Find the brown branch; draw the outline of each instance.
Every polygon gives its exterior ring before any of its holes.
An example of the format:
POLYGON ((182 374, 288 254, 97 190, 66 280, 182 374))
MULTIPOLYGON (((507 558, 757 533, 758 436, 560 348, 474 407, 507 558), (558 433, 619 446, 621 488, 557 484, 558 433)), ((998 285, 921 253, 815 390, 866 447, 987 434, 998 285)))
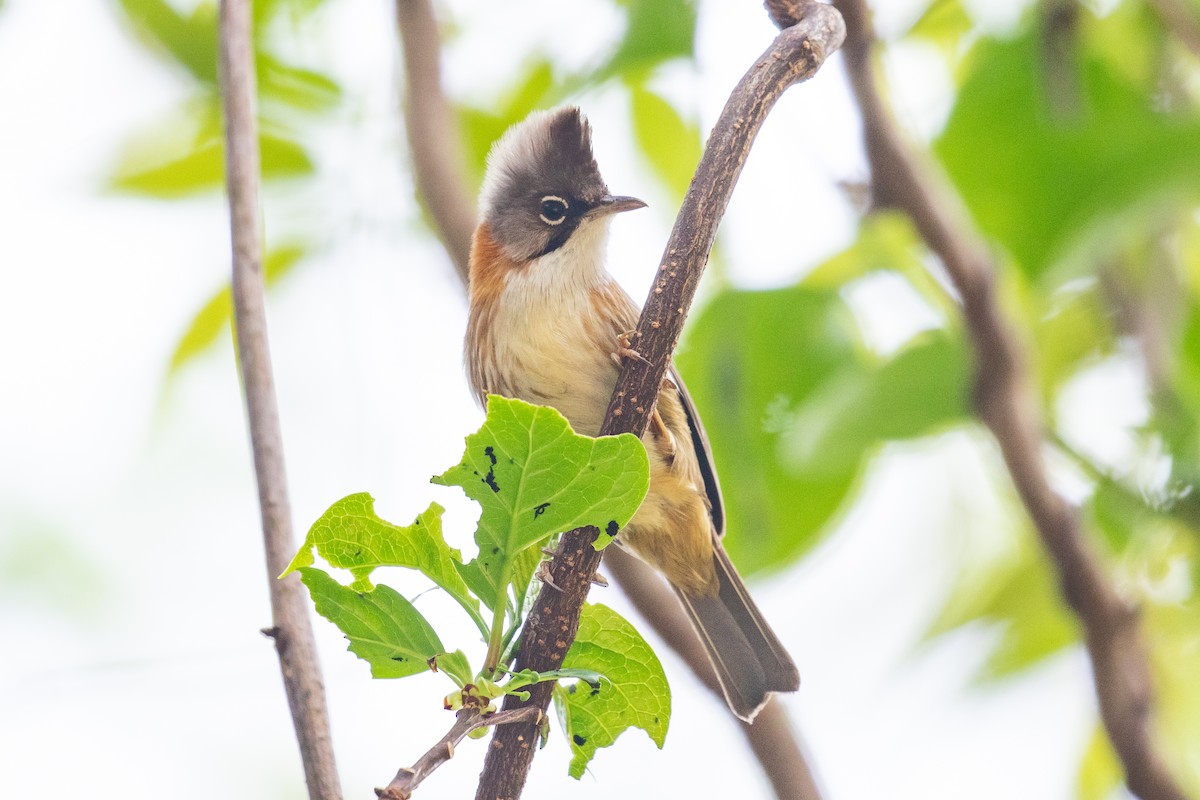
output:
POLYGON ((1078 32, 1082 8, 1077 0, 1049 0, 1040 7, 1040 55, 1042 64, 1041 77, 1050 111, 1058 121, 1066 123, 1078 119, 1082 107, 1078 51, 1078 32))
POLYGON ((411 767, 401 768, 386 788, 376 790, 376 795, 382 800, 408 800, 419 785, 426 777, 454 756, 456 746, 474 730, 489 726, 499 726, 518 722, 529 721, 536 725, 541 723, 542 713, 534 707, 526 707, 521 709, 483 714, 479 710, 465 708, 459 711, 455 722, 448 732, 411 767))
POLYGON ((1160 17, 1166 26, 1195 57, 1200 58, 1200 21, 1184 0, 1146 0, 1160 17))
MULTIPOLYGON (((816 4, 799 23, 781 33, 735 89, 716 124, 679 213, 660 264, 659 275, 644 306, 633 340, 647 362, 629 358, 623 367, 600 432, 605 435, 629 432, 639 436, 645 428, 714 240, 716 230, 753 141, 769 110, 788 87, 812 76, 841 42, 845 31, 839 15, 830 7, 816 4)), ((545 671, 559 667, 577 632, 580 612, 602 555, 591 546, 599 532, 593 527, 564 533, 548 569, 554 586, 546 581, 526 620, 517 659, 517 668, 545 671)), ((519 797, 534 755, 535 729, 529 724, 516 724, 497 729, 490 745, 476 800, 495 800, 519 797)), ((505 699, 505 709, 530 705, 546 710, 553 686, 548 681, 533 687, 527 704, 511 696, 505 699)))
MULTIPOLYGON (((701 641, 674 594, 657 574, 635 557, 618 548, 605 555, 604 567, 620 584, 637 610, 656 632, 687 664, 700 681, 724 704, 723 694, 701 641)), ((796 734, 792 729, 784 705, 773 695, 750 724, 735 718, 737 724, 772 784, 776 797, 782 800, 819 800, 821 793, 796 734)))
POLYGON ((442 90, 439 59, 440 53, 439 33, 430 0, 396 0, 396 14, 404 54, 407 88, 405 122, 419 196, 423 198, 445 247, 464 286, 467 282, 470 245, 475 223, 474 209, 465 192, 466 173, 462 163, 458 129, 452 110, 442 90))
POLYGON ((232 290, 235 312, 236 338, 259 494, 273 622, 270 632, 278 653, 289 706, 300 747, 310 798, 336 800, 341 797, 319 664, 308 614, 308 602, 297 574, 283 580, 275 579, 287 566, 295 550, 290 517, 280 429, 266 328, 258 190, 260 167, 256 127, 255 78, 251 31, 250 0, 222 0, 220 4, 220 77, 226 129, 226 178, 230 209, 232 248, 232 290))
POLYGON ((1129 789, 1144 800, 1182 800, 1185 796, 1155 751, 1151 731, 1152 686, 1147 651, 1137 614, 1117 593, 1099 558, 1082 531, 1077 511, 1050 487, 1042 457, 1043 425, 1021 342, 1000 311, 995 288, 995 265, 984 243, 973 228, 957 197, 920 162, 902 139, 876 85, 870 57, 874 39, 864 0, 835 0, 845 18, 848 31, 845 53, 848 72, 863 117, 865 138, 878 204, 905 211, 932 252, 939 257, 959 294, 975 357, 977 413, 994 435, 1018 493, 1037 530, 1056 573, 1064 597, 1081 622, 1092 665, 1102 721, 1124 768, 1129 789))

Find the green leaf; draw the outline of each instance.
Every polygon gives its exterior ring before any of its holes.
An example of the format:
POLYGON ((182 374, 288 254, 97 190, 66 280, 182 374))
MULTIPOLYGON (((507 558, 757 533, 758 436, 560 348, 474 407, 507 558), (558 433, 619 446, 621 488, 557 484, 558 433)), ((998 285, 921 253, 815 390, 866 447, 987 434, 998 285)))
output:
POLYGON ((155 43, 168 55, 187 70, 198 80, 210 86, 215 86, 217 82, 217 21, 216 4, 210 2, 200 3, 189 18, 181 15, 165 0, 119 0, 122 9, 141 34, 155 43))
POLYGON ((224 177, 223 145, 219 140, 213 139, 163 161, 150 164, 136 162, 120 166, 111 184, 115 189, 161 198, 174 198, 183 197, 197 192, 211 190, 223 185, 224 177))
POLYGON ((1045 301, 1041 295, 1034 294, 1029 324, 1036 338, 1035 363, 1044 400, 1048 408, 1053 408, 1053 401, 1059 389, 1088 362, 1112 352, 1116 344, 1109 316, 1110 312, 1098 283, 1090 283, 1083 287, 1064 287, 1045 301))
MULTIPOLYGON (((222 334, 231 330, 232 310, 232 299, 228 284, 213 295, 198 311, 177 344, 169 362, 168 379, 176 374, 188 363, 200 355, 215 343, 222 334)), ((292 243, 273 248, 264 259, 264 278, 268 288, 291 272, 293 267, 307 254, 307 244, 292 243)))
MULTIPOLYGON (((188 18, 177 12, 167 0, 119 0, 124 12, 142 35, 150 40, 203 84, 210 87, 217 86, 217 3, 201 1, 188 18)), ((298 14, 308 13, 324 0, 261 0, 253 4, 256 67, 259 94, 266 100, 279 100, 299 109, 313 111, 328 110, 340 99, 340 87, 328 77, 312 71, 283 64, 264 48, 264 32, 271 18, 284 6, 298 14)))
POLYGON ((693 323, 678 362, 708 432, 726 500, 730 554, 745 572, 782 567, 806 551, 847 499, 868 458, 884 440, 923 436, 967 419, 968 361, 963 343, 944 331, 925 332, 884 362, 859 347, 856 321, 835 289, 804 286, 767 291, 727 290, 714 298, 693 323))
POLYGON ((1156 109, 1153 93, 1131 85, 1102 58, 1085 51, 1078 76, 1081 111, 1071 116, 1051 106, 1040 76, 1041 55, 1035 31, 1009 42, 988 41, 975 48, 971 68, 936 150, 982 230, 1005 246, 1028 275, 1039 278, 1055 262, 1076 254, 1086 244, 1096 249, 1142 231, 1145 221, 1161 214, 1161 204, 1196 197, 1200 179, 1200 122, 1195 115, 1172 115, 1156 109))
POLYGON ((908 36, 926 40, 945 50, 955 50, 961 45, 966 34, 972 30, 972 21, 960 0, 934 0, 928 6, 925 11, 911 27, 908 32, 908 36))
POLYGON ((1012 675, 1079 641, 1078 623, 1065 607, 1052 571, 1034 541, 1032 532, 1024 531, 1016 552, 1004 558, 994 559, 980 569, 964 571, 943 610, 928 634, 933 636, 973 622, 984 622, 996 626, 1000 640, 989 656, 979 676, 982 680, 994 680, 1012 675))
POLYGON ((630 623, 608 607, 597 604, 585 604, 581 618, 578 634, 563 663, 564 670, 586 670, 585 676, 598 673, 604 677, 596 687, 595 680, 562 687, 555 694, 556 708, 573 753, 568 774, 579 780, 598 749, 610 746, 627 728, 636 727, 644 730, 661 750, 664 743, 671 711, 669 687, 660 662, 646 642, 630 623))
POLYGON ((318 72, 286 64, 266 53, 259 53, 257 60, 258 89, 260 97, 264 102, 276 101, 297 109, 310 112, 328 111, 337 105, 341 98, 341 88, 337 82, 318 72))
POLYGON ((940 428, 965 422, 971 417, 968 405, 969 381, 969 356, 964 343, 938 330, 922 333, 878 368, 848 369, 822 387, 820 392, 796 409, 784 439, 785 457, 792 459, 793 467, 809 474, 833 474, 856 469, 863 456, 883 441, 907 439, 935 432, 940 428))
POLYGON ((775 424, 780 412, 801 404, 857 357, 852 316, 835 291, 792 288, 760 292, 726 291, 713 298, 692 323, 677 363, 708 432, 726 503, 727 529, 726 546, 744 574, 783 564, 800 555, 816 541, 816 535, 846 499, 857 472, 849 469, 821 475, 803 474, 782 457, 781 435, 788 426, 775 424))
MULTIPOLYGON (((1173 460, 1171 481, 1175 490, 1189 492, 1179 497, 1177 503, 1194 529, 1200 530, 1200 463, 1200 292, 1194 289, 1182 313, 1183 318, 1176 327, 1169 351, 1175 355, 1169 360, 1171 390, 1156 392, 1152 397, 1154 408, 1150 429, 1162 437, 1173 460)), ((1200 272, 1200 250, 1193 253, 1192 267, 1200 272)))
POLYGON ((929 257, 926 247, 906 214, 882 209, 873 211, 861 222, 855 241, 849 248, 833 256, 809 272, 800 282, 804 287, 840 291, 856 280, 865 278, 872 273, 894 272, 902 276, 929 306, 948 319, 958 319, 962 313, 959 303, 932 274, 928 265, 929 257))
POLYGON ((371 587, 370 575, 377 567, 392 566, 417 569, 446 591, 479 621, 478 602, 471 594, 458 571, 462 564, 461 554, 448 546, 443 537, 441 518, 444 509, 434 502, 410 526, 402 527, 383 520, 375 514, 373 497, 367 493, 357 493, 346 497, 332 505, 311 527, 304 543, 283 575, 314 563, 313 549, 333 566, 350 570, 354 579, 351 588, 357 591, 369 591, 371 587))
POLYGON ((612 56, 593 76, 592 81, 598 82, 614 75, 639 75, 667 60, 693 57, 697 15, 695 3, 690 0, 623 0, 627 10, 627 24, 625 33, 612 56))
MULTIPOLYGON (((634 514, 648 490, 648 460, 642 443, 633 435, 593 438, 575 434, 559 411, 493 395, 488 398, 487 417, 481 429, 467 437, 463 461, 432 481, 446 486, 459 486, 484 508, 475 537, 480 555, 461 570, 468 584, 492 610, 504 601, 503 592, 513 576, 514 558, 556 534, 583 526, 595 526, 602 532, 595 545, 601 549, 634 514)), ((525 586, 517 586, 518 596, 525 586)))
POLYGON ((544 556, 540 549, 530 548, 519 553, 513 558, 511 571, 512 575, 510 582, 515 587, 516 595, 516 615, 521 618, 525 615, 528 603, 533 602, 541 588, 540 583, 536 585, 531 581, 544 556), (522 593, 519 587, 526 587, 526 591, 522 593))
POLYGON ((359 592, 342 585, 321 570, 314 567, 304 567, 299 570, 304 584, 309 590, 318 612, 337 626, 350 641, 349 650, 370 664, 372 676, 376 678, 400 678, 430 670, 429 660, 446 652, 435 631, 410 602, 390 587, 381 585, 368 592, 359 592))
POLYGON ((438 654, 435 659, 436 668, 445 673, 461 688, 472 682, 474 675, 467 658, 461 649, 450 653, 438 654))
MULTIPOLYGON (((177 198, 222 187, 224 183, 224 144, 222 139, 211 138, 163 160, 148 164, 136 157, 119 167, 111 182, 112 187, 120 190, 162 198, 177 198)), ((269 134, 261 134, 259 138, 262 176, 265 180, 299 177, 313 172, 313 164, 305 149, 298 143, 269 134)))
POLYGON ((1079 800, 1108 800, 1120 785, 1123 777, 1121 769, 1102 724, 1095 724, 1078 772, 1077 787, 1079 800))
POLYGON ((312 12, 323 4, 326 0, 256 0, 252 5, 254 16, 256 35, 263 25, 271 21, 273 17, 284 12, 289 12, 294 16, 302 16, 312 12))
POLYGON ((1169 771, 1180 779, 1185 796, 1194 797, 1200 790, 1200 761, 1196 758, 1200 750, 1200 692, 1196 692, 1196 677, 1200 672, 1200 649, 1197 645, 1197 632, 1200 628, 1200 600, 1194 595, 1182 603, 1146 604, 1143 608, 1147 639, 1153 646, 1150 654, 1156 695, 1154 733, 1169 771))
POLYGON ((701 140, 698 126, 685 122, 674 107, 663 98, 650 90, 640 81, 630 86, 631 108, 634 130, 643 155, 658 177, 677 200, 682 198, 690 183, 701 154, 701 140))
POLYGON ((1092 494, 1084 508, 1089 527, 1102 535, 1111 552, 1120 553, 1128 546, 1138 527, 1146 522, 1150 514, 1145 498, 1135 493, 1110 476, 1101 476, 1097 481, 1092 494))
POLYGON ((512 90, 492 110, 461 106, 456 108, 459 129, 462 135, 466 162, 476 188, 481 183, 486 167, 486 158, 492 146, 510 126, 524 119, 532 111, 547 104, 554 87, 553 65, 544 58, 530 62, 523 76, 512 90))

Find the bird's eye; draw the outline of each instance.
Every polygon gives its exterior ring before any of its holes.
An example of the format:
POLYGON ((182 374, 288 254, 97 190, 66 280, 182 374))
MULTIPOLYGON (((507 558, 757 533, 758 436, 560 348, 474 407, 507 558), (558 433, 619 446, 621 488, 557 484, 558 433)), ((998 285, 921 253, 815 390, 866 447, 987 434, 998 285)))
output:
POLYGON ((546 196, 542 198, 540 208, 540 218, 549 225, 560 225, 566 217, 568 210, 568 203, 560 197, 554 196, 546 196))

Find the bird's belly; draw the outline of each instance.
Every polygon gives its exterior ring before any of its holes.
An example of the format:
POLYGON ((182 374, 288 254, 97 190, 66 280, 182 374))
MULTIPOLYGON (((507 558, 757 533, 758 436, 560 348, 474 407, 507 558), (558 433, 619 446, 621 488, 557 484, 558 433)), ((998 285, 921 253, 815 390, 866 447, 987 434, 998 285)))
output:
POLYGON ((497 367, 511 396, 530 402, 554 407, 567 418, 576 432, 593 436, 598 434, 616 381, 617 369, 609 354, 616 344, 600 342, 579 324, 570 324, 531 324, 523 330, 512 329, 497 353, 497 367))

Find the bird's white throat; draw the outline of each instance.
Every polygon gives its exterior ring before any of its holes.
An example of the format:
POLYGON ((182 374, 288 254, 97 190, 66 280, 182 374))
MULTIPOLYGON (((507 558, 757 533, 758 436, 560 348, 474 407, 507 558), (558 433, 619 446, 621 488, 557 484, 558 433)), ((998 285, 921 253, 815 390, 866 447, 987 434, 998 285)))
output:
POLYGON ((531 309, 540 315, 551 313, 557 308, 568 315, 580 311, 575 306, 586 303, 591 289, 611 279, 605 267, 605 262, 609 229, 611 218, 606 217, 583 222, 561 247, 530 262, 509 274, 501 307, 531 309))

